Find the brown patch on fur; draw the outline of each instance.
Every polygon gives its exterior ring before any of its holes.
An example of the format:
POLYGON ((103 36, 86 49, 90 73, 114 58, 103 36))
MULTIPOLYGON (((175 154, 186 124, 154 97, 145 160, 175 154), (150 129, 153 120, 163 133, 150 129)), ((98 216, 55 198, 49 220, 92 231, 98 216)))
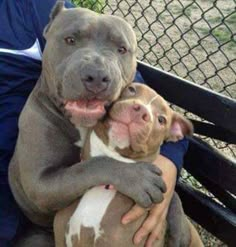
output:
POLYGON ((72 244, 73 247, 78 246, 79 246, 79 241, 78 236, 79 235, 75 234, 71 236, 71 240, 72 244))
POLYGON ((94 246, 95 240, 95 234, 94 229, 90 227, 86 227, 82 226, 81 228, 80 235, 80 239, 77 245, 73 246, 74 247, 81 247, 90 246, 94 246))
POLYGON ((72 235, 71 239, 72 243, 72 246, 75 247, 93 246, 94 246, 95 240, 95 233, 93 228, 87 227, 83 227, 83 226, 81 227, 80 236, 77 234, 72 235))
MULTIPOLYGON (((130 246, 135 246, 132 241, 133 235, 134 235, 134 231, 138 229, 144 220, 147 215, 141 216, 138 220, 127 225, 120 224, 121 217, 129 210, 130 210, 134 203, 131 199, 118 192, 112 201, 107 209, 106 213, 103 218, 101 223, 101 227, 104 231, 103 237, 97 240, 97 246, 110 247, 112 242, 112 247, 130 246), (122 204, 122 207, 117 206, 122 204), (106 233, 110 233, 107 236, 106 233)), ((141 246, 145 243, 142 240, 142 245, 141 246)))
MULTIPOLYGON (((134 203, 131 199, 118 192, 115 197, 110 204, 103 219, 100 227, 104 230, 104 234, 102 238, 98 239, 95 246, 110 247, 112 242, 112 247, 125 247, 127 246, 132 247, 136 246, 139 247, 143 247, 146 240, 146 238, 143 239, 139 245, 133 245, 133 237, 135 233, 140 227, 146 218, 148 214, 148 212, 135 221, 127 225, 120 224, 121 218, 124 214, 130 210, 134 203), (110 235, 106 235, 107 232, 110 235)), ((155 243, 154 247, 162 247, 163 239, 165 235, 165 231, 166 227, 165 226, 160 236, 160 240, 155 243)))
POLYGON ((55 216, 53 226, 54 233, 55 239, 55 246, 60 247, 64 247, 66 246, 65 241, 65 234, 68 234, 69 227, 68 223, 70 218, 73 214, 79 202, 79 200, 77 200, 69 206, 64 209, 59 211, 55 216))

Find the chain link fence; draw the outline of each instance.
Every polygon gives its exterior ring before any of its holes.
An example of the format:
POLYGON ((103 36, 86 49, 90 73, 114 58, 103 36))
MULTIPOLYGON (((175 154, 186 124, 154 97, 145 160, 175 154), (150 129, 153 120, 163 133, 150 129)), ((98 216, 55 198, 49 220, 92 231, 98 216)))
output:
MULTIPOLYGON (((232 98, 236 99, 236 0, 148 0, 121 0, 117 1, 111 0, 106 0, 101 12, 117 15, 125 18, 134 28, 136 32, 138 43, 138 59, 184 78, 232 98)), ((227 155, 235 159, 236 157, 236 150, 235 146, 209 138, 202 137, 209 143, 227 155)))
MULTIPOLYGON (((99 12, 121 16, 127 20, 133 27, 136 33, 138 42, 138 59, 184 78, 232 98, 236 99, 236 0, 134 0, 74 0, 74 2, 80 6, 87 7, 99 12)), ((236 158, 236 151, 235 146, 209 138, 204 138, 212 145, 234 159, 236 158)), ((190 113, 184 113, 188 116, 190 113)))
MULTIPOLYGON (((73 0, 79 5, 93 9, 98 12, 120 16, 126 19, 133 27, 137 35, 138 47, 138 59, 145 62, 191 81, 234 99, 236 98, 236 0, 115 0, 73 0)), ((223 142, 202 136, 203 139, 232 159, 236 159, 236 147, 223 142)), ((205 191, 203 186, 199 183, 184 170, 182 177, 196 188, 204 192, 214 199, 214 196, 205 191)), ((219 242, 211 237, 211 241, 204 241, 205 246, 224 246, 219 242)), ((175 106, 173 107, 193 118, 204 121, 191 113, 188 113, 175 106)), ((209 238, 209 235, 202 234, 202 238, 209 238)))
POLYGON ((139 51, 138 58, 153 65, 202 85, 231 97, 236 97, 236 12, 236 4, 235 0, 194 0, 165 0, 141 1, 129 0, 127 1, 107 1, 104 11, 125 17, 131 23, 135 29, 138 37, 139 51))

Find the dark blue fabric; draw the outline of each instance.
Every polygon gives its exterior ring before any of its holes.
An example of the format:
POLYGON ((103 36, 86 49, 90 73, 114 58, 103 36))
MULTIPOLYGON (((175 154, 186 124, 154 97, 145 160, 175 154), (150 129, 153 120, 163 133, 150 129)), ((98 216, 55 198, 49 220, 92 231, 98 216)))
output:
MULTIPOLYGON (((10 246, 10 241, 15 235, 17 231, 17 227, 22 228, 21 222, 22 214, 15 202, 9 188, 7 176, 9 162, 14 151, 18 130, 17 124, 19 115, 41 72, 41 61, 25 56, 0 52, 0 247, 10 246)), ((0 32, 0 49, 23 50, 30 48, 38 38, 42 52, 44 48, 45 41, 42 35, 44 27, 48 24, 50 11, 57 0, 0 0, 0 21, 1 25, 0 32)), ((171 159, 176 165, 179 168, 182 163, 183 155, 186 150, 186 142, 184 141, 178 144, 167 144, 163 145, 162 154, 171 159)), ((136 73, 136 81, 144 82, 140 73, 136 73)), ((66 7, 74 7, 70 3, 66 3, 66 7)))
POLYGON ((135 75, 134 82, 144 83, 145 85, 145 82, 140 72, 137 70, 135 75))
MULTIPOLYGON (((8 183, 8 165, 14 151, 18 130, 18 118, 21 111, 41 72, 41 61, 30 58, 26 56, 0 52, 0 247, 10 246, 10 240, 15 236, 20 220, 23 216, 16 204, 10 190, 8 183)), ((0 32, 0 49, 23 50, 30 48, 38 38, 42 52, 44 48, 45 41, 42 35, 44 27, 49 21, 49 14, 56 0, 0 0, 0 21, 1 25, 0 32)), ((72 7, 72 4, 66 3, 66 7, 72 7)))

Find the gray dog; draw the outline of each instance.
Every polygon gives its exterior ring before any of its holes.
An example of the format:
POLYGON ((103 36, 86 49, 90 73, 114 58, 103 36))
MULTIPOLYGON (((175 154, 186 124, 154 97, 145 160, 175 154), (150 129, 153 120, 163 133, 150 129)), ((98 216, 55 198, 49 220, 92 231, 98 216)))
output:
MULTIPOLYGON (((57 211, 66 207, 82 195, 87 189, 100 184, 114 184, 118 191, 131 198, 142 207, 149 207, 152 203, 162 202, 165 186, 160 175, 160 170, 151 164, 140 162, 135 166, 105 157, 92 158, 88 161, 79 163, 79 150, 73 143, 86 134, 86 128, 94 126, 98 120, 105 115, 105 106, 110 104, 119 97, 121 90, 133 80, 136 68, 136 50, 137 46, 135 35, 131 27, 122 19, 112 16, 100 15, 85 9, 64 9, 64 1, 59 1, 53 9, 50 22, 46 28, 44 34, 47 42, 43 56, 43 70, 37 85, 30 96, 20 117, 19 124, 19 135, 14 155, 9 168, 9 177, 11 188, 16 200, 27 217, 35 224, 45 229, 50 228, 53 222, 54 216, 57 211), (66 108, 70 108, 71 116, 67 113, 66 108), (74 124, 81 126, 78 131, 74 124)), ((32 238, 30 244, 25 241, 25 246, 51 246, 53 242, 50 233, 48 238, 42 237, 32 238)))

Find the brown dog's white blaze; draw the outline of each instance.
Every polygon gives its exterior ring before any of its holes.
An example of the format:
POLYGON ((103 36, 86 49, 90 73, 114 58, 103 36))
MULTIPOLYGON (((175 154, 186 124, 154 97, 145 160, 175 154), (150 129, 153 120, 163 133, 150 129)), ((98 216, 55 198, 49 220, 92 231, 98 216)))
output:
MULTIPOLYGON (((140 84, 133 84, 131 89, 125 89, 121 97, 112 106, 106 119, 97 124, 88 136, 88 140, 89 146, 85 145, 89 150, 89 154, 87 158, 104 155, 123 162, 132 163, 139 159, 146 160, 151 162, 155 159, 161 145, 166 140, 177 141, 185 135, 192 133, 192 125, 188 120, 173 111, 162 97, 148 87, 140 84)), ((72 247, 75 238, 79 247, 90 241, 92 246, 96 246, 97 241, 106 238, 106 232, 104 232, 103 226, 105 215, 109 214, 108 209, 111 204, 114 203, 117 198, 116 190, 105 189, 104 186, 96 186, 86 192, 80 201, 69 222, 70 227, 66 237, 66 241, 67 247, 72 247), (86 234, 83 237, 82 231, 86 234)))
MULTIPOLYGON (((135 148, 139 142, 146 142, 151 130, 150 124, 152 117, 147 109, 139 101, 127 102, 120 101, 115 103, 111 109, 110 119, 108 120, 110 128, 109 133, 109 138, 113 144, 122 149, 127 147, 131 146, 137 151, 138 147, 135 148)), ((143 151, 142 149, 138 151, 143 151)))
POLYGON ((124 90, 120 98, 115 102, 110 110, 109 115, 110 130, 109 133, 110 142, 118 148, 120 153, 123 155, 134 158, 140 156, 140 157, 153 154, 158 152, 158 149, 164 141, 172 141, 174 142, 184 138, 185 135, 191 135, 193 131, 192 124, 186 118, 175 112, 171 109, 166 101, 159 95, 156 92, 144 85, 133 83, 124 90))

